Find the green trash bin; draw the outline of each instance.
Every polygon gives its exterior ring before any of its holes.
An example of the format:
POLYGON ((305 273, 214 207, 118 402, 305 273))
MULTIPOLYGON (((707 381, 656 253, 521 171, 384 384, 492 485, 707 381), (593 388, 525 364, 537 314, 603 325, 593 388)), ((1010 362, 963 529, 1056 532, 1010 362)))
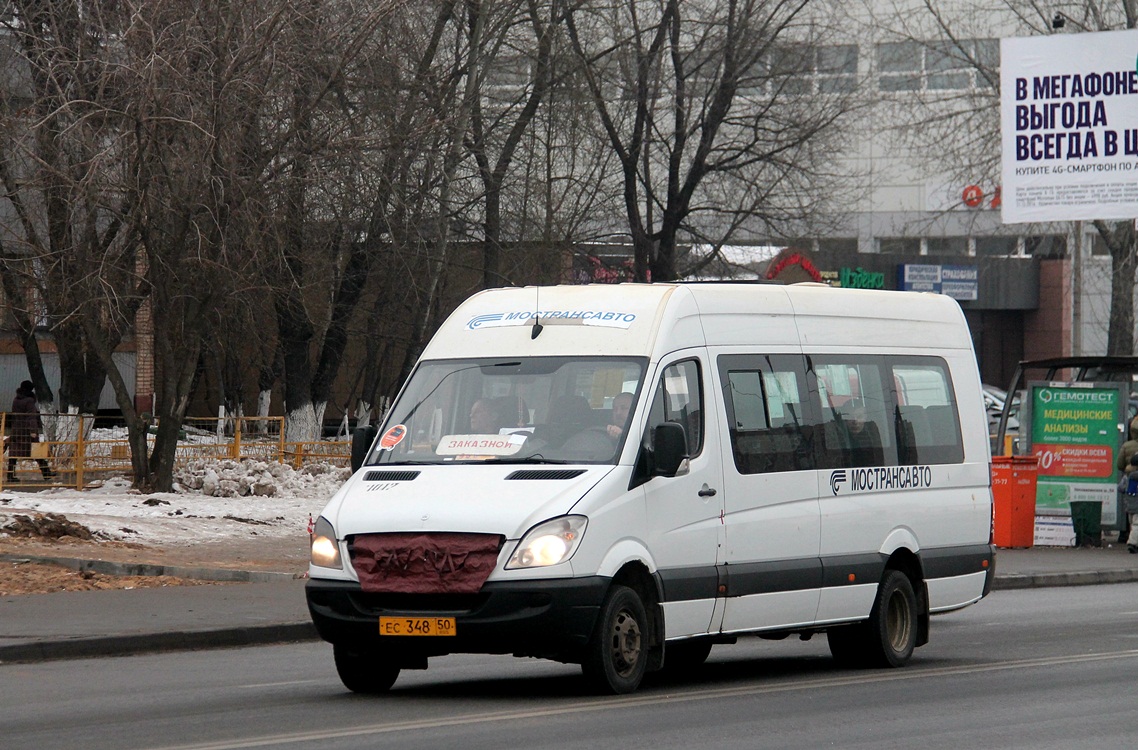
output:
POLYGON ((1072 522, 1075 535, 1075 545, 1079 547, 1101 547, 1101 531, 1102 503, 1097 501, 1070 501, 1072 522))

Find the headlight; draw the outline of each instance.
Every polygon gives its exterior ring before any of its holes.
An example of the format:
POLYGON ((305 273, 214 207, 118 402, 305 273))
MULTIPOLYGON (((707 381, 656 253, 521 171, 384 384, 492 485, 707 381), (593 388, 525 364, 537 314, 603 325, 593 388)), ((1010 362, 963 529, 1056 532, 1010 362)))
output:
POLYGON ((582 516, 565 516, 542 523, 532 529, 522 538, 506 566, 507 569, 531 568, 548 566, 565 562, 572 556, 579 544, 587 524, 587 519, 582 516))
POLYGON ((339 548, 333 528, 329 521, 321 516, 316 522, 311 540, 310 555, 310 560, 313 565, 320 567, 342 569, 342 565, 339 552, 339 548))

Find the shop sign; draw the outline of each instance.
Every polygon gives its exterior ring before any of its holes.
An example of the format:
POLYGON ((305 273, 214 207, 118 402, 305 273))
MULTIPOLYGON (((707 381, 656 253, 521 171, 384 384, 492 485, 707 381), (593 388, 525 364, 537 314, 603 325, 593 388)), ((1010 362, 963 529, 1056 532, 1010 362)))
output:
POLYGON ((884 273, 867 271, 859 267, 853 269, 846 267, 840 268, 840 285, 845 288, 878 289, 884 289, 885 276, 884 273))
POLYGON ((1103 503, 1102 522, 1112 526, 1116 521, 1116 504, 1115 453, 1120 443, 1120 426, 1122 419, 1121 383, 1075 383, 1029 382, 1031 452, 1038 457, 1037 512, 1043 515, 1069 515, 1071 501, 1093 501, 1103 503))
POLYGON ((971 266, 924 264, 903 264, 898 267, 898 288, 908 291, 923 291, 940 293, 958 300, 967 301, 974 301, 978 299, 978 266, 971 266))

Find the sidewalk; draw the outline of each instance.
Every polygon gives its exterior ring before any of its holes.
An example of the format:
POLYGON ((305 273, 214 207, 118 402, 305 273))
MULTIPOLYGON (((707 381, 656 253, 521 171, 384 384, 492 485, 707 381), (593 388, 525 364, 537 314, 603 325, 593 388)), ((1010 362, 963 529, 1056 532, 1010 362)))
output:
MULTIPOLYGON (((163 572, 209 579, 247 582, 218 585, 75 592, 4 597, 0 602, 0 663, 134 654, 147 652, 198 649, 315 640, 317 636, 309 619, 304 594, 304 580, 285 570, 277 573, 194 570, 173 570, 168 567, 163 572)), ((1000 549, 997 554, 994 596, 1001 590, 1041 587, 1138 582, 1138 555, 1127 554, 1124 544, 1098 548, 1056 548, 1000 549)), ((100 562, 101 571, 138 574, 138 565, 100 562)))

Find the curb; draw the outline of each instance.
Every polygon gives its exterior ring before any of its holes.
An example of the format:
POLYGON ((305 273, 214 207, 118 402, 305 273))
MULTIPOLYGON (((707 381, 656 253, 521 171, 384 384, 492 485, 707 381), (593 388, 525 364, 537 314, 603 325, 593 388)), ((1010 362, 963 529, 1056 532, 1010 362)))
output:
POLYGON ((36 662, 97 657, 136 655, 150 653, 242 647, 319 640, 315 627, 310 621, 272 625, 198 631, 168 632, 41 641, 32 643, 0 646, 0 663, 36 662))
POLYGON ((1095 585, 1138 582, 1138 570, 1130 569, 1116 570, 1077 571, 1056 573, 997 574, 992 583, 992 590, 1009 590, 1034 588, 1095 585))
POLYGON ((210 568, 145 564, 141 563, 127 563, 73 558, 0 554, 0 562, 46 564, 52 564, 78 571, 89 571, 102 574, 124 576, 168 576, 198 580, 223 582, 269 583, 304 578, 304 573, 290 573, 218 568, 210 568))

